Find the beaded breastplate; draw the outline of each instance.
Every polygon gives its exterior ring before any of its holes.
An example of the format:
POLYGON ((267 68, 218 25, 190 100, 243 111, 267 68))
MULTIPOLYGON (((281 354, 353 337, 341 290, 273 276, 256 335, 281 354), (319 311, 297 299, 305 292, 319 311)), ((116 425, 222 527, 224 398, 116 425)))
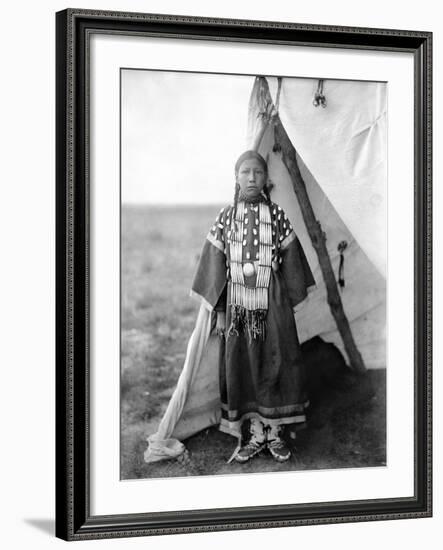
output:
POLYGON ((240 329, 246 328, 250 338, 265 337, 266 317, 268 306, 268 291, 271 275, 273 251, 273 231, 269 206, 265 202, 251 203, 240 201, 237 206, 235 221, 228 232, 230 264, 230 301, 232 322, 228 334, 238 334, 240 329))

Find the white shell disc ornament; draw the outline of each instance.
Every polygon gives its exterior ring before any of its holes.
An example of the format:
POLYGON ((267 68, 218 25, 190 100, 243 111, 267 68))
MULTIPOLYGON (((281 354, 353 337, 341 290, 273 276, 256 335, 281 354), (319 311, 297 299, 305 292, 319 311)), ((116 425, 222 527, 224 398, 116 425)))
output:
POLYGON ((249 262, 243 265, 243 270, 244 276, 249 277, 253 276, 255 273, 255 269, 254 264, 253 264, 249 262))

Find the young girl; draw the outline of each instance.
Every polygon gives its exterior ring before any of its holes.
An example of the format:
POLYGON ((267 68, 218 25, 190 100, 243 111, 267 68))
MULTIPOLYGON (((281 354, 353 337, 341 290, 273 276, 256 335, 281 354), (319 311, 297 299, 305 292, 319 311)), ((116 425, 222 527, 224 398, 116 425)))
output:
POLYGON ((216 312, 216 329, 221 338, 219 372, 222 411, 220 430, 238 436, 243 422, 250 418, 249 434, 233 455, 236 461, 245 462, 266 448, 276 460, 283 462, 290 458, 291 453, 281 434, 282 425, 305 421, 304 410, 308 403, 304 388, 304 368, 294 318, 294 308, 307 296, 307 288, 315 283, 304 253, 287 217, 281 207, 271 202, 267 185, 268 173, 266 161, 256 151, 247 151, 241 155, 235 166, 235 191, 233 204, 221 210, 205 241, 192 289, 208 307, 216 312))

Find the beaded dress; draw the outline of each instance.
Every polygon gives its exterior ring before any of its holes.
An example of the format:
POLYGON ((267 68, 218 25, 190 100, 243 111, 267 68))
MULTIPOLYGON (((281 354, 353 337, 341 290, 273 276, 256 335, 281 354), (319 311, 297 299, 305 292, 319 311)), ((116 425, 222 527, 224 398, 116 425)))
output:
POLYGON ((238 436, 243 421, 248 418, 257 418, 267 425, 291 424, 305 421, 305 409, 308 404, 305 388, 305 371, 294 318, 294 308, 307 297, 307 289, 315 283, 303 250, 286 215, 281 207, 261 196, 256 200, 239 201, 236 209, 231 205, 221 210, 206 238, 192 287, 192 294, 198 296, 211 311, 226 311, 226 331, 221 341, 219 359, 219 372, 221 407, 220 430, 238 436))

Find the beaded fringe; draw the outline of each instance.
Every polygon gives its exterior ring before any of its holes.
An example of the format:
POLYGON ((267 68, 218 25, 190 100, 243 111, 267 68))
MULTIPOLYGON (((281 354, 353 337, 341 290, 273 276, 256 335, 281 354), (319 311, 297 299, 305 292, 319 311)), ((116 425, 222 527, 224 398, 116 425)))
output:
POLYGON ((254 339, 259 339, 264 340, 266 337, 266 322, 267 310, 249 310, 242 306, 234 304, 231 304, 231 323, 228 332, 228 336, 237 336, 242 332, 247 333, 250 341, 254 339))

